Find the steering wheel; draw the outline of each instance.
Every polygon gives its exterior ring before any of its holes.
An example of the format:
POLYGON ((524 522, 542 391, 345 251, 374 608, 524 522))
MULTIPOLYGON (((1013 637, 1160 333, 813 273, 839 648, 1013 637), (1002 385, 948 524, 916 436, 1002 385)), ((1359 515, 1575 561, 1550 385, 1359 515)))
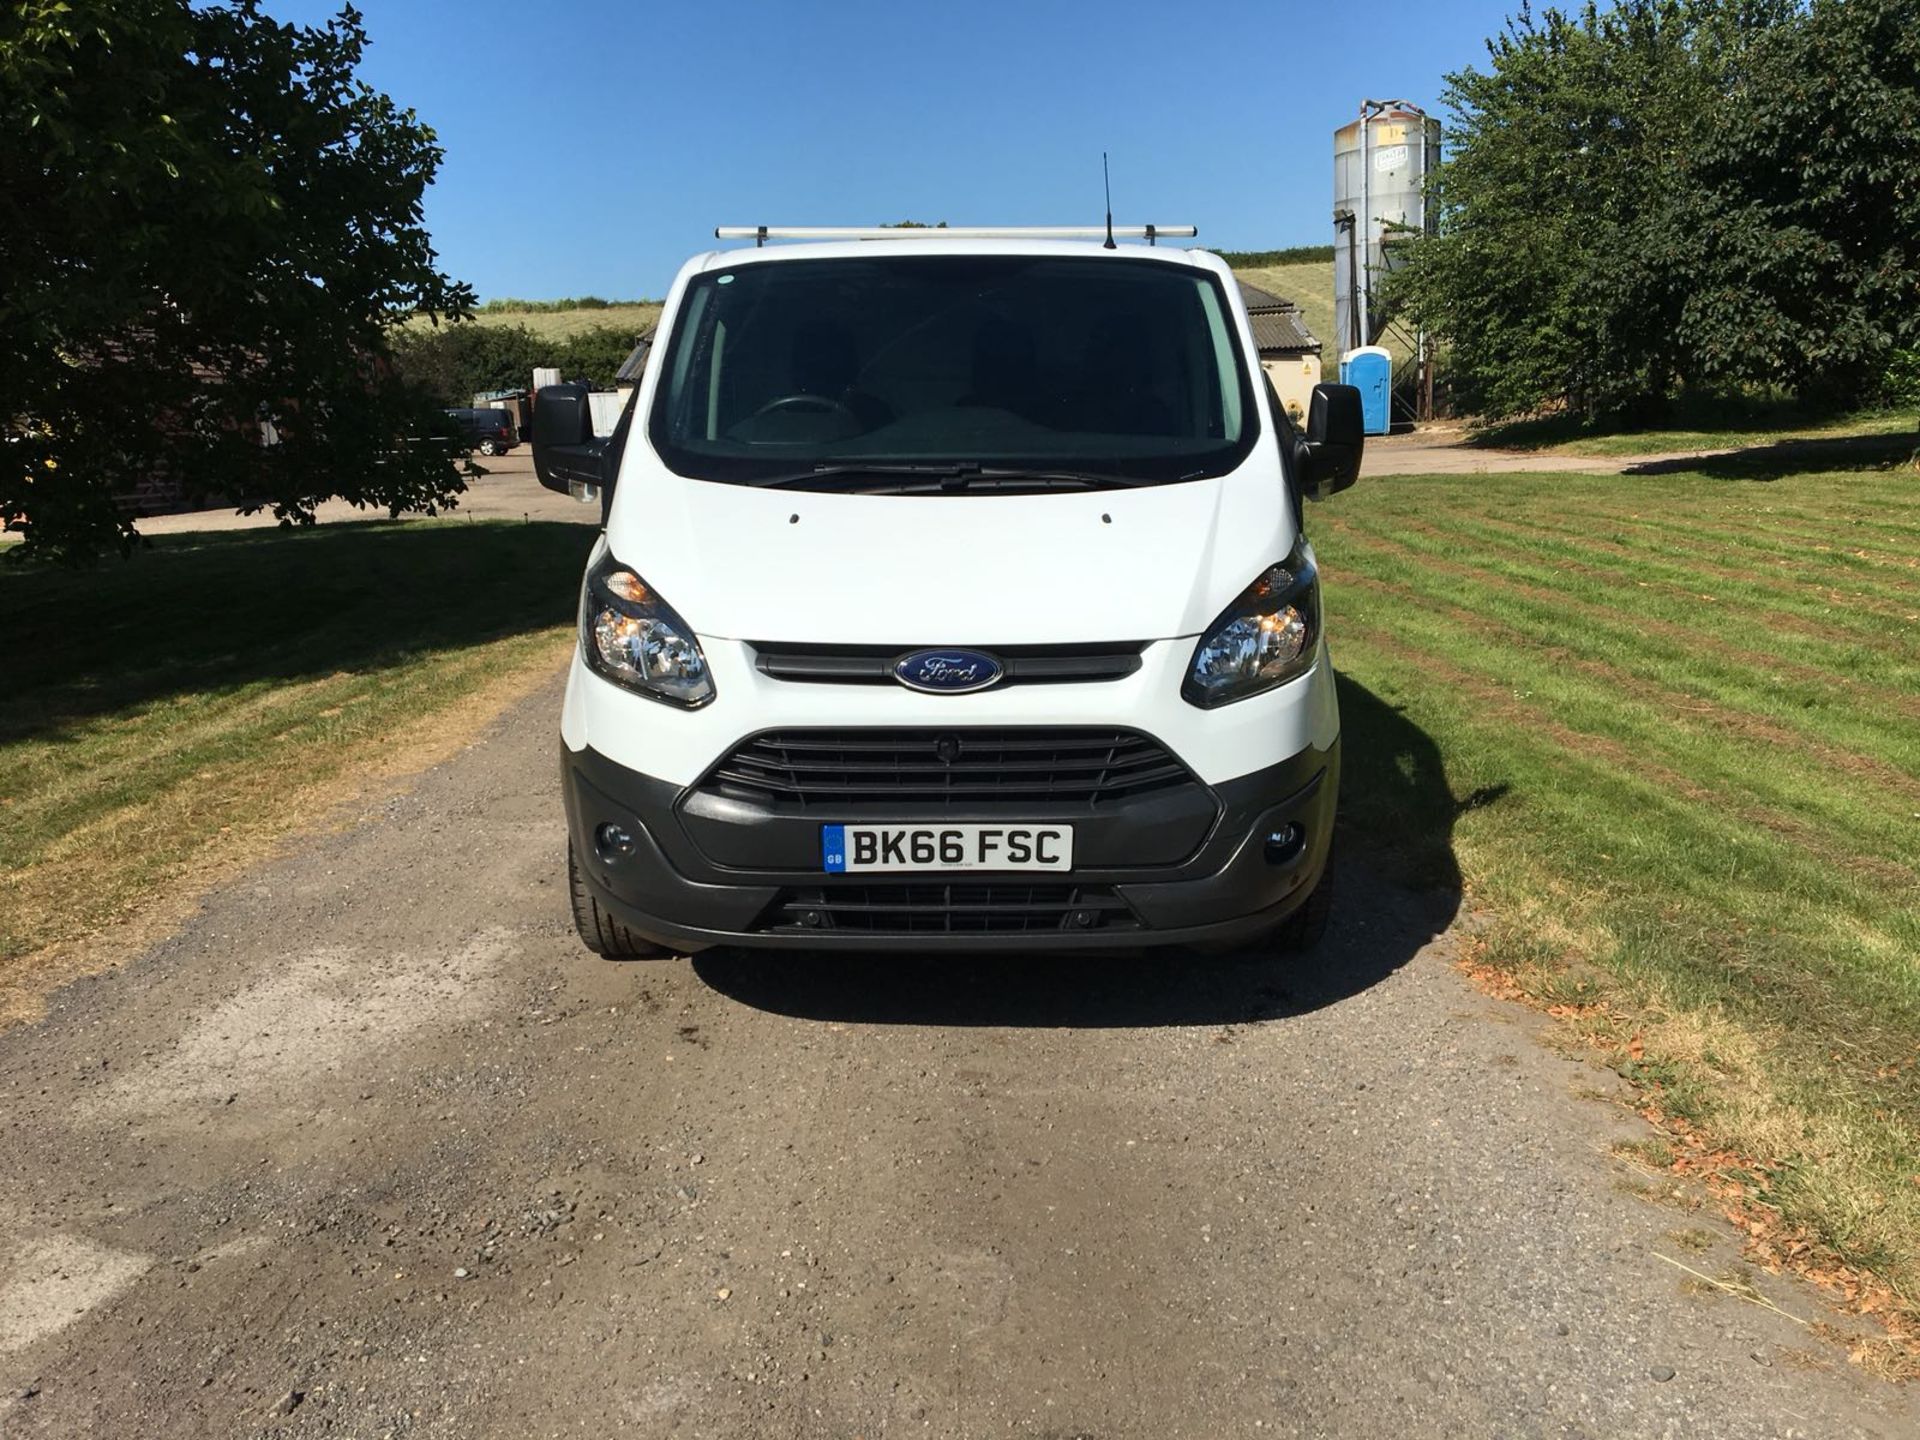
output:
POLYGON ((857 422, 857 417, 848 405, 833 397, 803 392, 797 392, 772 399, 755 411, 753 418, 759 418, 778 411, 792 410, 805 413, 838 414, 857 422))

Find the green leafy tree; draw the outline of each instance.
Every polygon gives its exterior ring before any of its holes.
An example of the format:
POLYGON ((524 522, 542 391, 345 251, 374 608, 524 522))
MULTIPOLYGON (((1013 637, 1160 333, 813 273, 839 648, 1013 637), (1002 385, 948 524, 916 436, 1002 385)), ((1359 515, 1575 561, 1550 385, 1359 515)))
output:
POLYGON ((637 332, 627 328, 602 325, 577 332, 568 338, 559 349, 553 362, 567 378, 584 379, 596 384, 607 385, 613 382, 615 374, 631 353, 639 337, 637 332))
POLYGON ((1699 183, 1677 210, 1665 243, 1686 283, 1678 324, 1699 375, 1710 381, 1778 384, 1816 401, 1856 404, 1882 390, 1893 399, 1920 338, 1920 0, 1813 0, 1806 10, 1756 36, 1727 92, 1727 102, 1697 171, 1699 183))
POLYGON ((1440 233, 1408 244, 1406 265, 1387 283, 1388 304, 1402 306, 1449 343, 1449 371, 1468 406, 1499 417, 1562 402, 1592 416, 1656 412, 1689 362, 1677 324, 1683 302, 1669 217, 1691 185, 1715 109, 1748 34, 1778 20, 1790 7, 1782 3, 1692 3, 1688 0, 1626 0, 1612 9, 1521 11, 1488 46, 1490 66, 1449 75, 1444 100, 1453 113, 1449 155, 1429 182, 1440 233))
POLYGON ((465 484, 459 451, 430 437, 439 418, 432 399, 397 373, 389 361, 392 327, 409 314, 466 315, 474 296, 439 271, 420 210, 442 155, 428 126, 356 78, 367 35, 351 7, 319 28, 276 23, 252 0, 15 0, 0 11, 0 416, 0 518, 25 537, 25 551, 81 560, 136 538, 123 500, 143 478, 163 477, 301 522, 329 495, 398 512, 450 504, 465 484))
POLYGON ((608 385, 639 339, 639 332, 627 326, 597 325, 558 341, 543 340, 523 325, 486 325, 465 323, 439 328, 410 327, 395 339, 395 356, 402 374, 448 406, 466 406, 474 395, 487 391, 526 388, 536 367, 555 366, 566 379, 582 379, 608 385))
POLYGON ((410 327, 396 336, 393 350, 400 374, 430 392, 442 406, 467 406, 477 392, 527 388, 535 367, 552 363, 551 349, 523 325, 460 323, 438 328, 410 327))

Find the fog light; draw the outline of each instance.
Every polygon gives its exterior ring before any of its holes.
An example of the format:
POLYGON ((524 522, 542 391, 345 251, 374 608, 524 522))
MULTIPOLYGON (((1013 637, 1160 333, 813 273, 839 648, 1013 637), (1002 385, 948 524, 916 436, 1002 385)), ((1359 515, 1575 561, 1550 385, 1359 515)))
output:
POLYGON ((1297 858, 1305 848, 1306 838, 1305 828, 1298 823, 1293 823, 1268 834, 1265 844, 1265 856, 1268 863, 1277 865, 1290 863, 1297 858))
POLYGON ((636 847, 635 837, 629 830, 616 823, 608 822, 600 825, 595 832, 596 848, 603 859, 609 860, 631 855, 636 847))

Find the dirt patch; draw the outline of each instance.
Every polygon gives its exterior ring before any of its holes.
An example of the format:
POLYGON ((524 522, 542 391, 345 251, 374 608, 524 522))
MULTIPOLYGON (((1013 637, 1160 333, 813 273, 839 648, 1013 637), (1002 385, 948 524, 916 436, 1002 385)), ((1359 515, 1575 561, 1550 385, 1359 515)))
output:
POLYGON ((193 1022, 166 1056, 144 1059, 87 1109, 104 1118, 178 1116, 243 1090, 251 1097, 294 1098, 319 1077, 427 1026, 457 1023, 491 1003, 500 963, 512 950, 511 935, 499 930, 480 932, 450 953, 378 952, 356 947, 326 947, 295 958, 193 1022))
POLYGON ((151 1257, 109 1248, 75 1236, 57 1235, 27 1243, 14 1253, 7 1278, 0 1285, 0 1353, 21 1349, 62 1330, 133 1284, 152 1264, 151 1257))

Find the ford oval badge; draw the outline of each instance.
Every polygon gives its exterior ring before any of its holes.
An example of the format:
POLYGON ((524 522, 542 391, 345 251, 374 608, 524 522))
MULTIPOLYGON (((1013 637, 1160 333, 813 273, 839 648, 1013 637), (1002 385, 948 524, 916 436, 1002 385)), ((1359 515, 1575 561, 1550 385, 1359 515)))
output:
POLYGON ((930 693, 953 694, 980 690, 993 685, 1003 677, 1004 667, 997 658, 982 652, 968 649, 921 650, 902 657, 893 664, 893 675, 904 685, 915 690, 930 693))

